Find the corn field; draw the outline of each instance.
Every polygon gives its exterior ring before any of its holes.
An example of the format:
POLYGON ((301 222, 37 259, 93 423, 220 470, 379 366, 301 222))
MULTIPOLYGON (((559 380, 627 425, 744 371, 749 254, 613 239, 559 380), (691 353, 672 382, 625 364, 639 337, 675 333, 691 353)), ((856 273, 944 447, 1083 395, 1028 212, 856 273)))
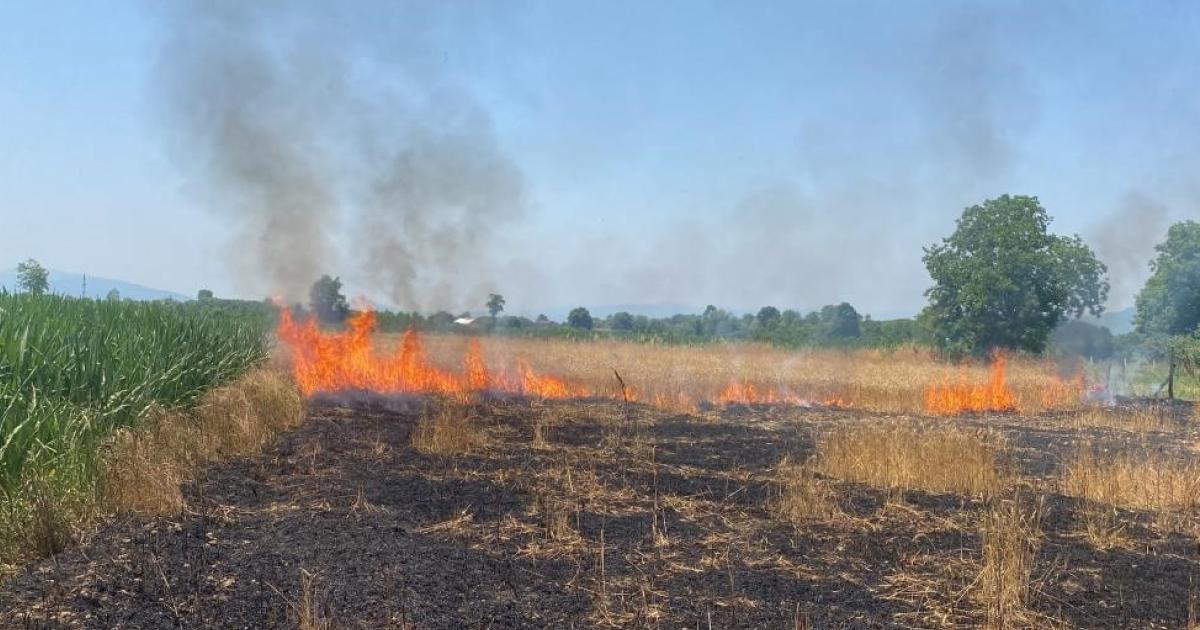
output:
POLYGON ((203 392, 242 373, 266 356, 269 345, 265 322, 179 303, 87 300, 58 296, 14 295, 0 292, 0 493, 9 497, 30 473, 51 483, 66 481, 60 477, 86 472, 98 445, 113 429, 134 424, 151 407, 173 408, 187 405, 203 392))

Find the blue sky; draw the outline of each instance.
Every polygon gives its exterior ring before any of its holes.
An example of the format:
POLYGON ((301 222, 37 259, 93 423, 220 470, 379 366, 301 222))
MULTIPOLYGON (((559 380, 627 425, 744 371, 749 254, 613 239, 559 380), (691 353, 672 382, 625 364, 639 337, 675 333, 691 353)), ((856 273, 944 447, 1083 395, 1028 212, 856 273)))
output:
MULTIPOLYGON (((325 247, 283 247, 283 265, 340 273, 353 293, 405 306, 471 308, 489 289, 505 293, 513 310, 532 312, 555 305, 649 302, 812 308, 844 299, 877 316, 908 315, 920 308, 927 283, 920 248, 949 233, 962 207, 1003 193, 1036 194, 1055 218, 1055 230, 1084 235, 1113 270, 1113 308, 1127 305, 1168 222, 1199 217, 1200 11, 1194 3, 612 3, 360 3, 342 14, 317 2, 265 3, 252 28, 215 31, 272 59, 280 87, 269 95, 321 155, 304 163, 328 184, 330 210, 312 222, 325 247), (431 142, 482 142, 470 174, 495 162, 506 175, 486 185, 520 184, 506 211, 449 208, 443 190, 433 211, 405 202, 362 211, 359 191, 377 186, 356 174, 371 156, 387 156, 424 128, 431 142), (401 246, 417 282, 378 271, 401 246), (372 241, 381 231, 396 235, 381 249, 372 241), (413 220, 429 238, 411 242, 413 220), (310 98, 322 103, 310 108, 288 102, 310 98)), ((114 277, 189 294, 202 286, 251 297, 294 290, 246 261, 262 241, 245 195, 212 192, 229 181, 213 176, 212 155, 188 155, 187 145, 204 145, 203 126, 180 132, 180 95, 165 86, 198 68, 175 57, 206 43, 192 8, 181 17, 153 3, 49 3, 0 0, 0 251, 13 262, 31 255, 51 267, 114 277)), ((434 149, 435 165, 457 175, 461 153, 434 149)), ((190 83, 188 100, 205 101, 214 85, 190 83)))

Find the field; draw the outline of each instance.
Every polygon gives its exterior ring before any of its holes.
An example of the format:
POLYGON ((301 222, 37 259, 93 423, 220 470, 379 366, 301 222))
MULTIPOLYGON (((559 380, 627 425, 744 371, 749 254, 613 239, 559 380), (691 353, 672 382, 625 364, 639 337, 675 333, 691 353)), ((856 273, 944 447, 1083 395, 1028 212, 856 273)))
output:
POLYGON ((189 408, 214 388, 229 383, 266 359, 269 349, 266 327, 259 323, 175 304, 89 300, 55 296, 10 295, 0 292, 0 570, 10 561, 57 551, 74 535, 68 530, 87 520, 101 502, 105 452, 113 436, 153 416, 189 408))
POLYGON ((947 416, 926 413, 930 387, 987 384, 996 377, 993 367, 940 364, 921 352, 789 352, 758 346, 683 347, 528 340, 425 338, 423 353, 414 354, 415 340, 392 336, 372 341, 374 354, 352 353, 346 378, 390 384, 400 391, 415 381, 444 393, 314 394, 305 423, 246 455, 210 467, 184 487, 181 503, 107 521, 78 548, 31 567, 0 590, 0 612, 21 627, 380 627, 417 628, 588 627, 725 628, 986 627, 1191 628, 1200 609, 1200 424, 1189 406, 1130 401, 1117 406, 1093 406, 1073 395, 1075 367, 1012 356, 1004 376, 1016 404, 1012 410, 947 416), (774 402, 720 400, 733 383, 737 392, 780 398, 774 402), (491 383, 489 392, 457 389, 471 382, 491 383), (559 382, 542 396, 516 392, 559 382), (380 377, 369 364, 377 359, 394 371, 380 377), (383 362, 408 343, 408 360, 383 362))

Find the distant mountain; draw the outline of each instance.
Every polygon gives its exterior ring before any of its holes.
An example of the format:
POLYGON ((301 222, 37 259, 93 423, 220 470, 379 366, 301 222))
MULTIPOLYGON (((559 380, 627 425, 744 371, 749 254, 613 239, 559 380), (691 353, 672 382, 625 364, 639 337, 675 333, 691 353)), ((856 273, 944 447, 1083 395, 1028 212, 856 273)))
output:
POLYGON ((1119 311, 1105 312, 1100 318, 1103 325, 1109 328, 1113 334, 1123 334, 1134 331, 1134 318, 1136 310, 1133 306, 1119 311))
POLYGON ((1097 318, 1089 315, 1082 318, 1082 321, 1106 327, 1115 335, 1125 334, 1134 330, 1134 323, 1135 307, 1130 307, 1116 311, 1107 311, 1097 318))
MULTIPOLYGON (((112 289, 116 289, 122 298, 138 300, 156 300, 165 299, 186 300, 194 297, 109 278, 87 275, 86 280, 86 296, 93 298, 105 298, 112 289)), ((58 294, 76 296, 80 296, 83 290, 85 275, 51 269, 49 273, 50 292, 58 294)), ((11 292, 18 291, 17 275, 15 268, 0 270, 0 286, 11 292)))

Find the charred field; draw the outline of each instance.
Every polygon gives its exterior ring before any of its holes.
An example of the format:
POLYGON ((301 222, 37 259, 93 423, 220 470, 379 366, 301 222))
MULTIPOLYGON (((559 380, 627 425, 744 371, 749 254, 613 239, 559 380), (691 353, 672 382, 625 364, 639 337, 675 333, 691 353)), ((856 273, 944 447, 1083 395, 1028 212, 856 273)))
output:
POLYGON ((546 627, 779 628, 932 627, 1188 627, 1196 621, 1196 575, 1200 570, 1196 504, 1186 495, 1164 491, 1155 505, 1124 501, 1120 487, 1189 482, 1200 433, 1188 409, 1155 410, 1157 423, 1135 422, 1136 408, 1035 415, 987 414, 949 419, 844 409, 818 409, 781 405, 731 405, 688 413, 608 399, 541 400, 363 397, 313 399, 305 422, 263 452, 212 466, 184 488, 186 508, 168 516, 116 516, 88 534, 80 546, 28 567, 0 590, 0 616, 8 627, 335 627, 462 628, 546 627), (1154 469, 1147 475, 1109 470, 1105 464, 1122 461, 1154 469))

